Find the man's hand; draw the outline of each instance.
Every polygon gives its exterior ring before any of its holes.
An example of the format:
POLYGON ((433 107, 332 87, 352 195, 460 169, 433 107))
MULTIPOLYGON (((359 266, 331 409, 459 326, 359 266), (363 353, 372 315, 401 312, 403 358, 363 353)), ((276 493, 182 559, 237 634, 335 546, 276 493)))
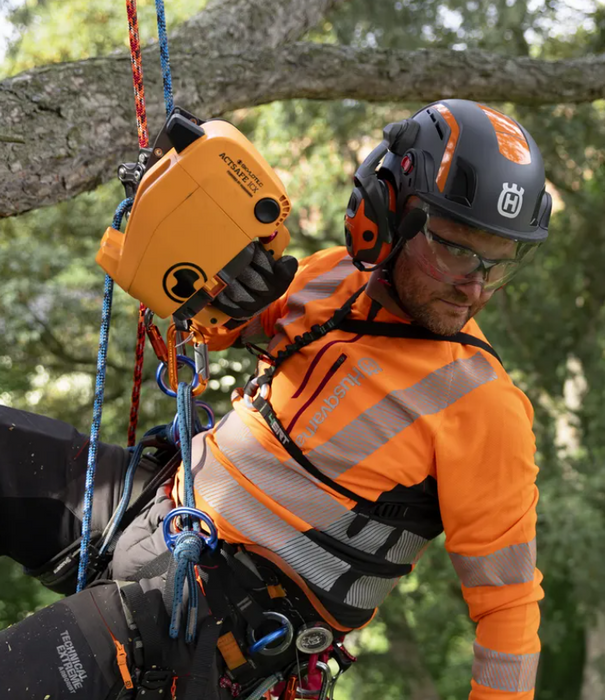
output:
POLYGON ((238 276, 235 281, 219 294, 213 302, 213 306, 233 319, 241 321, 251 318, 281 296, 288 288, 297 270, 298 262, 293 256, 283 256, 276 261, 272 257, 259 242, 254 242, 254 255, 252 261, 238 276))

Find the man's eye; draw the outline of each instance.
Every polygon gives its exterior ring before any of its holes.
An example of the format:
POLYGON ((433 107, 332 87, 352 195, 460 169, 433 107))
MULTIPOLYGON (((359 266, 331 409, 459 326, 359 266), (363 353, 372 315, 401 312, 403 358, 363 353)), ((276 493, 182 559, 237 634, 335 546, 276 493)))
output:
POLYGON ((470 250, 456 247, 449 245, 447 245, 448 252, 455 257, 463 258, 474 257, 474 253, 470 250))

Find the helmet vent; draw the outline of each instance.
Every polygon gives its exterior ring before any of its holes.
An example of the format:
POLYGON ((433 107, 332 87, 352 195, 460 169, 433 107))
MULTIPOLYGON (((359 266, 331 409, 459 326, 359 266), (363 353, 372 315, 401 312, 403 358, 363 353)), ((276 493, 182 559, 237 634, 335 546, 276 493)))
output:
POLYGON ((426 111, 430 118, 434 124, 440 139, 441 140, 443 141, 444 137, 443 131, 442 130, 434 114, 434 113, 427 109, 426 111))
POLYGON ((450 200, 468 207, 472 206, 476 190, 476 180, 474 168, 465 160, 460 156, 456 161, 456 166, 449 189, 445 197, 450 200))

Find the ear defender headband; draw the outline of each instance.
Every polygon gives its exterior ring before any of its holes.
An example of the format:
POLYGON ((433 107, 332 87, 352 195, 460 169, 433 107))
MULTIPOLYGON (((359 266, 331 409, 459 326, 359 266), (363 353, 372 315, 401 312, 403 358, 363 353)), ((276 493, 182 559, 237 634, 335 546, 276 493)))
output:
POLYGON ((357 267, 362 270, 367 270, 364 263, 376 266, 385 262, 399 247, 404 241, 414 236, 424 224, 427 215, 412 217, 414 226, 407 226, 407 219, 397 231, 397 194, 391 182, 380 177, 377 172, 378 165, 389 151, 400 157, 407 153, 415 141, 420 124, 410 119, 387 125, 383 131, 383 140, 366 158, 355 173, 354 180, 355 186, 348 203, 345 215, 345 240, 347 249, 357 267))

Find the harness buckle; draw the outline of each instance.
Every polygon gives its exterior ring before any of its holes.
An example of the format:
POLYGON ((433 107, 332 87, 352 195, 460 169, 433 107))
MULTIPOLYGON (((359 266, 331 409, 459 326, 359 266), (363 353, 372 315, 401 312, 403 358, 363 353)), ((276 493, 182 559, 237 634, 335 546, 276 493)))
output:
POLYGON ((168 696, 167 692, 172 684, 173 679, 173 675, 172 671, 161 669, 150 669, 143 673, 137 685, 137 693, 134 700, 166 700, 168 696))
POLYGON ((253 377, 248 383, 245 388, 243 398, 245 407, 251 410, 256 410, 253 403, 258 393, 262 399, 267 400, 270 396, 271 388, 269 383, 264 383, 259 387, 259 377, 253 377))

